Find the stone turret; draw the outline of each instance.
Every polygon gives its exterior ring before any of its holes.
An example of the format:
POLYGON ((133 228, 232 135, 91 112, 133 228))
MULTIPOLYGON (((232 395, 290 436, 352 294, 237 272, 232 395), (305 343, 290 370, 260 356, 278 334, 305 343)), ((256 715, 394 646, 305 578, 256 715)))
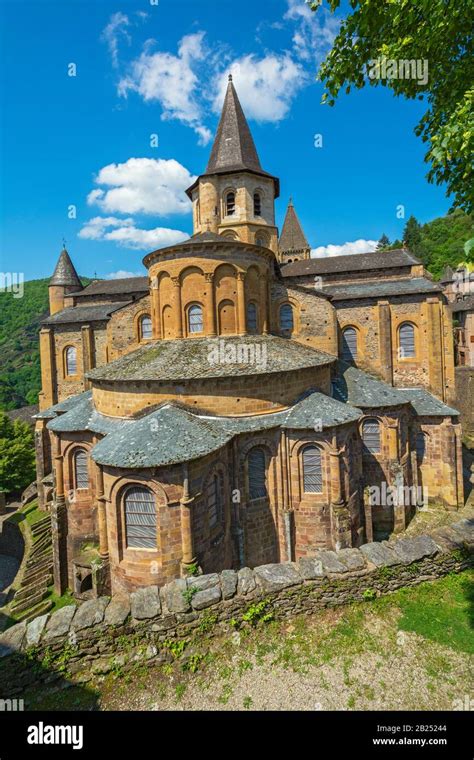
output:
POLYGON ((193 203, 193 222, 195 234, 210 231, 231 240, 260 245, 277 252, 277 229, 275 225, 274 200, 279 196, 279 180, 262 169, 252 136, 230 75, 222 112, 215 139, 205 173, 200 176, 186 192, 193 203))
POLYGON ((294 208, 292 199, 290 198, 278 246, 278 256, 280 263, 289 263, 310 258, 310 247, 294 208))
POLYGON ((61 252, 53 274, 49 284, 49 294, 50 314, 52 315, 64 309, 64 299, 66 295, 84 289, 66 248, 64 248, 61 252))

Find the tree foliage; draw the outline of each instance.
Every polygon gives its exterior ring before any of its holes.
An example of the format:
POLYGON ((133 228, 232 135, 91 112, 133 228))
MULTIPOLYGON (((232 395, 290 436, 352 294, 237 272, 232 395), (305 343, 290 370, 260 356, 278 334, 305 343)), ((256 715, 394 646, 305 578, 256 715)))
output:
POLYGON ((35 462, 34 435, 32 430, 28 424, 20 420, 11 421, 5 413, 0 411, 0 490, 8 493, 21 491, 35 479, 35 462))
MULTIPOLYGON (((453 196, 455 205, 471 213, 474 205, 474 174, 472 158, 474 150, 474 69, 473 36, 474 0, 350 0, 351 12, 343 19, 332 49, 322 64, 318 75, 325 86, 323 102, 333 105, 341 89, 349 93, 352 87, 360 89, 367 83, 373 86, 386 85, 398 96, 422 100, 427 104, 427 109, 414 131, 427 145, 425 160, 430 166, 427 176, 429 181, 438 184, 446 183, 448 196, 453 196), (428 80, 414 78, 369 78, 367 74, 374 61, 383 59, 390 61, 428 61, 428 80)), ((340 0, 327 0, 333 14, 341 5, 340 0)), ((314 12, 321 6, 318 1, 310 4, 314 12)))

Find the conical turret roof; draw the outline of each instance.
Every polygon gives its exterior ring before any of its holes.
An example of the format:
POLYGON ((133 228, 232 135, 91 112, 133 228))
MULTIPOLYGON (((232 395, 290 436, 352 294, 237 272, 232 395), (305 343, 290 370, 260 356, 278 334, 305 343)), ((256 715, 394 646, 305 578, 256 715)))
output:
POLYGON ((301 225, 294 208, 292 199, 290 198, 279 242, 279 248, 280 252, 295 250, 303 250, 309 248, 309 244, 306 238, 301 225))
POLYGON ((61 252, 53 274, 50 281, 49 285, 72 286, 82 289, 83 287, 78 275, 67 251, 64 247, 61 252))

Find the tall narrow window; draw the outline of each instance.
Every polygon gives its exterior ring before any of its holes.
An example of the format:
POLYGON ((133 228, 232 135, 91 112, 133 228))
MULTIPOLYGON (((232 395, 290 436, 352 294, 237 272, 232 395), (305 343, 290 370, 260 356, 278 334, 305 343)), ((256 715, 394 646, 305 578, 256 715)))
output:
POLYGON ((235 213, 235 194, 233 191, 226 194, 226 214, 227 216, 234 215, 235 213))
POLYGON ((423 464, 425 458, 426 450, 426 436, 423 432, 419 432, 416 436, 416 440, 415 442, 416 448, 416 452, 418 465, 423 464))
POLYGON ((415 333, 414 326, 409 323, 403 323, 399 329, 399 354, 400 358, 411 358, 415 356, 415 333))
POLYGON ((247 328, 248 332, 257 332, 257 308, 255 303, 249 303, 247 306, 247 328))
POLYGON ((152 323, 151 319, 149 315, 145 315, 140 318, 140 340, 148 339, 152 339, 152 323))
POLYGON ((251 500, 262 498, 267 496, 265 465, 265 454, 263 449, 257 447, 250 450, 248 457, 248 476, 249 496, 251 500))
POLYGON ((351 327, 346 327, 342 333, 342 357, 345 362, 355 362, 357 359, 357 332, 355 328, 351 327))
POLYGON ((202 308, 199 304, 195 304, 190 306, 188 312, 188 333, 198 333, 203 331, 203 315, 202 308))
POLYGON ((303 463, 303 489, 305 493, 322 493, 322 473, 321 452, 319 448, 315 446, 308 446, 304 448, 302 455, 303 463))
POLYGON ((260 193, 256 192, 253 197, 254 209, 254 216, 261 216, 261 198, 260 193))
POLYGON ((155 498, 153 494, 149 489, 138 486, 133 486, 128 489, 125 494, 125 516, 126 538, 127 547, 134 548, 155 548, 157 543, 156 528, 156 513, 155 498))
POLYGON ((210 527, 214 527, 222 521, 223 513, 223 481, 221 473, 213 475, 209 483, 207 493, 208 509, 209 523, 210 527))
POLYGON ((381 449, 380 428, 380 423, 374 419, 369 419, 364 421, 362 428, 362 436, 363 444, 366 450, 371 453, 380 453, 381 449))
POLYGON ((74 462, 74 481, 76 489, 85 489, 89 488, 88 459, 87 453, 82 449, 75 451, 73 460, 74 462))
POLYGON ((280 307, 279 314, 279 322, 281 331, 293 331, 294 326, 293 310, 291 304, 284 304, 280 307))
POLYGON ((66 348, 65 356, 66 362, 66 375, 71 376, 77 374, 77 352, 75 347, 71 346, 66 348))

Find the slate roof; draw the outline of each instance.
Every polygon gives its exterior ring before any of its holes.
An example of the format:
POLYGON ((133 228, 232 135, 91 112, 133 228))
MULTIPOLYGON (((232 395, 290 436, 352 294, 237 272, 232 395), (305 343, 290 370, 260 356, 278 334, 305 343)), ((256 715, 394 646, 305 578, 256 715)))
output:
POLYGON ((470 295, 459 301, 453 302, 449 304, 449 309, 454 313, 465 311, 469 311, 474 310, 474 295, 470 295))
POLYGON ((279 242, 279 251, 284 252, 292 250, 301 250, 308 249, 309 245, 302 228, 294 208, 291 197, 290 198, 279 242))
POLYGON ((81 298, 87 296, 125 294, 137 294, 149 292, 149 284, 147 276, 95 281, 91 283, 79 293, 74 295, 75 298, 81 298))
POLYGON ((129 419, 113 418, 102 415, 94 409, 89 392, 68 399, 69 409, 66 413, 56 417, 48 423, 48 429, 56 433, 88 431, 106 436, 93 447, 91 457, 100 464, 126 468, 146 468, 180 463, 204 456, 218 449, 238 434, 280 427, 294 429, 324 429, 360 419, 361 411, 315 391, 310 392, 290 409, 275 413, 240 417, 209 417, 196 415, 176 404, 167 403, 137 418, 129 419))
POLYGON ((349 273, 353 271, 362 271, 395 267, 409 267, 422 262, 406 249, 396 249, 389 251, 376 251, 367 253, 320 258, 313 258, 286 264, 282 269, 282 277, 293 277, 307 275, 319 275, 337 273, 349 273))
POLYGON ((329 364, 336 360, 333 356, 302 345, 294 341, 271 335, 265 336, 255 335, 253 336, 229 336, 225 338, 194 338, 150 342, 116 360, 89 372, 87 377, 97 380, 123 380, 132 382, 153 380, 174 381, 206 378, 266 374, 307 368, 329 364))
POLYGON ((61 252, 53 274, 48 285, 72 286, 76 287, 81 291, 83 287, 82 284, 77 273, 69 255, 65 247, 61 252))
POLYGON ((396 406, 408 403, 410 399, 401 391, 374 377, 368 373, 339 360, 337 364, 338 373, 333 385, 334 397, 338 400, 361 408, 384 407, 396 406))
MULTIPOLYGON (((279 193, 279 180, 262 169, 253 138, 230 75, 220 120, 208 163, 204 175, 224 174, 242 171, 247 171, 272 178, 275 184, 275 198, 279 193)), ((187 191, 189 198, 198 181, 197 179, 187 191)))
POLYGON ((399 388, 398 391, 405 395, 409 399, 418 416, 447 416, 458 415, 459 411, 454 408, 447 405, 438 399, 426 389, 418 388, 399 388))
POLYGON ((92 399, 92 391, 88 390, 80 394, 77 394, 66 399, 42 411, 35 415, 35 419, 49 419, 58 416, 58 413, 66 412, 73 408, 84 399, 92 399))
POLYGON ((361 283, 342 285, 324 286, 323 289, 326 294, 330 295, 332 300, 345 300, 376 297, 442 292, 442 288, 439 284, 422 277, 410 279, 384 280, 370 282, 366 281, 361 283))
POLYGON ((128 302, 122 301, 104 304, 69 307, 42 320, 41 324, 63 324, 78 323, 85 324, 89 322, 108 320, 113 312, 128 305, 132 301, 128 302))

